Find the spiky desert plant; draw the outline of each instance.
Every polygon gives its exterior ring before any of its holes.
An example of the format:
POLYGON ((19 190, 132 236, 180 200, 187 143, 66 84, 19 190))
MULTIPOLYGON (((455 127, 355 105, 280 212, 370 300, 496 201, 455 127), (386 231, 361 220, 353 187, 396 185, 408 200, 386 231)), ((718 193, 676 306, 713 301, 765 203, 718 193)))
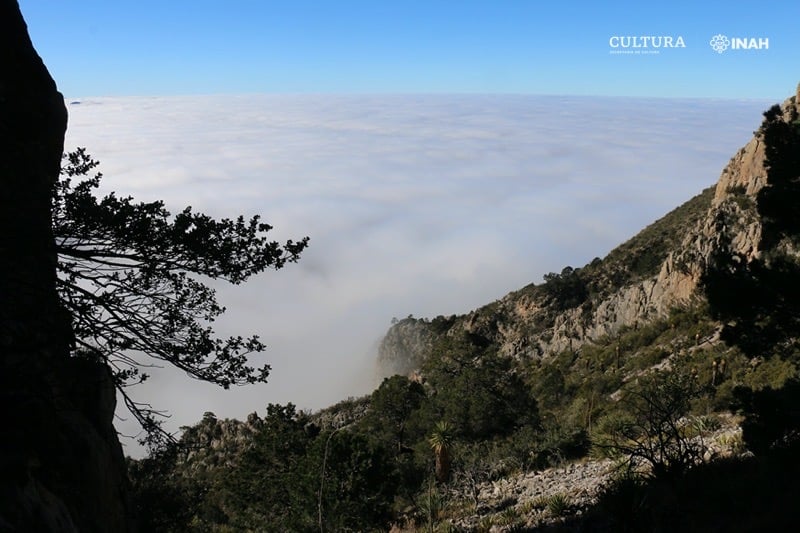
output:
POLYGON ((547 508, 549 512, 552 516, 557 517, 564 515, 569 507, 569 500, 565 495, 560 493, 556 493, 551 496, 547 499, 547 508))
POLYGON ((450 476, 451 457, 450 454, 454 440, 452 430, 450 424, 445 421, 439 421, 436 425, 428 441, 435 456, 435 476, 438 481, 443 483, 448 481, 450 476))

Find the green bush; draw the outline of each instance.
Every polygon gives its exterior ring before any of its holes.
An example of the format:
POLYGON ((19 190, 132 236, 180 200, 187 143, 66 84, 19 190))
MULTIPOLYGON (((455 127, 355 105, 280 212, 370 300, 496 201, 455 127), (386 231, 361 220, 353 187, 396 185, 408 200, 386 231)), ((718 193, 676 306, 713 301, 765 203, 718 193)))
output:
POLYGON ((507 436, 523 426, 537 426, 539 421, 538 406, 531 390, 513 366, 513 361, 498 354, 495 346, 483 347, 475 344, 469 338, 453 339, 447 338, 440 343, 435 357, 431 357, 423 370, 433 391, 413 415, 409 425, 424 429, 427 434, 438 421, 447 421, 453 426, 456 437, 467 440, 491 439, 497 436, 507 436))

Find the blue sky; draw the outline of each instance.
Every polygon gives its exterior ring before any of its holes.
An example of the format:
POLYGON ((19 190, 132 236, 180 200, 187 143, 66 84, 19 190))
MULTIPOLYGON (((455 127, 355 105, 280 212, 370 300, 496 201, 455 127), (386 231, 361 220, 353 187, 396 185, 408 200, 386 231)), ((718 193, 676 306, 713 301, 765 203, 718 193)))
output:
MULTIPOLYGON (((217 324, 221 335, 258 333, 268 344, 265 360, 274 367, 269 385, 225 391, 165 369, 142 386, 140 396, 173 413, 169 430, 197 422, 205 411, 240 418, 270 402, 293 402, 304 408, 317 408, 373 388, 376 346, 393 317, 463 313, 569 265, 582 266, 714 182, 728 160, 760 124, 762 110, 794 93, 800 74, 796 69, 800 38, 794 30, 800 7, 789 2, 717 6, 672 2, 616 3, 469 1, 145 0, 19 0, 35 46, 70 103, 66 148, 85 146, 101 162, 105 188, 143 200, 163 199, 173 212, 189 205, 215 216, 259 213, 276 228, 276 240, 311 235, 311 247, 296 266, 257 278, 241 288, 220 287, 220 300, 230 311, 217 324), (653 50, 659 54, 612 54, 610 36, 682 36, 686 48, 653 50), (769 39, 769 49, 713 51, 708 42, 716 34, 769 39)), ((136 433, 129 421, 117 421, 123 434, 136 433)), ((128 453, 142 453, 128 441, 128 453)))
POLYGON ((397 1, 137 0, 19 0, 34 42, 66 97, 141 95, 275 93, 501 93, 781 99, 796 86, 800 73, 792 68, 797 64, 800 36, 795 27, 800 11, 800 2, 727 3, 642 1, 609 3, 565 1, 397 1), (613 36, 665 35, 683 37, 686 48, 661 50, 655 55, 611 55, 608 39, 613 36), (707 43, 717 33, 729 36, 769 38, 769 50, 731 50, 716 54, 707 43))

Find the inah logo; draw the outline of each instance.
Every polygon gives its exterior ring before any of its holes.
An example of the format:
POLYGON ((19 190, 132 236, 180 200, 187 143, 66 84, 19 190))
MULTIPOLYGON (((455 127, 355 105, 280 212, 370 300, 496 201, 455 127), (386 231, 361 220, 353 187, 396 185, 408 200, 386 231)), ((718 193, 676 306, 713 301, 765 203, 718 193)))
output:
POLYGON ((724 52, 730 47, 731 50, 765 50, 769 48, 769 38, 735 37, 729 38, 721 33, 713 36, 709 43, 713 50, 720 54, 724 52))
POLYGON ((730 42, 726 35, 718 34, 713 36, 710 42, 710 46, 711 46, 713 50, 720 54, 724 52, 729 46, 730 42))

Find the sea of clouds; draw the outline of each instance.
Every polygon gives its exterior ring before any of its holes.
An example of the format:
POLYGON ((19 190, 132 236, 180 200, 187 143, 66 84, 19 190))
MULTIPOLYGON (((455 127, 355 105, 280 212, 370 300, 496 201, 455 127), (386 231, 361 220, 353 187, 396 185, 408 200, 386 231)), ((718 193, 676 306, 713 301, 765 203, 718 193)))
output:
MULTIPOLYGON (((172 369, 159 372, 132 394, 172 413, 165 426, 173 431, 198 421, 206 411, 241 419, 254 410, 263 414, 266 404, 292 402, 301 408, 318 409, 347 397, 365 394, 374 387, 377 344, 394 317, 464 313, 568 265, 582 266, 716 181, 727 160, 752 136, 770 102, 749 100, 657 99, 490 95, 482 96, 393 96, 252 95, 226 96, 86 98, 69 102, 70 121, 65 148, 84 147, 101 162, 105 190, 146 200, 163 199, 174 212, 188 205, 215 216, 262 214, 278 240, 311 236, 311 245, 298 264, 266 273, 239 287, 219 286, 219 298, 230 310, 217 326, 221 335, 258 333, 270 348, 254 362, 272 365, 270 383, 227 391, 192 380, 172 369)), ((138 432, 130 418, 120 411, 119 430, 128 435, 138 432)), ((123 439, 128 454, 142 454, 133 440, 123 439)))

